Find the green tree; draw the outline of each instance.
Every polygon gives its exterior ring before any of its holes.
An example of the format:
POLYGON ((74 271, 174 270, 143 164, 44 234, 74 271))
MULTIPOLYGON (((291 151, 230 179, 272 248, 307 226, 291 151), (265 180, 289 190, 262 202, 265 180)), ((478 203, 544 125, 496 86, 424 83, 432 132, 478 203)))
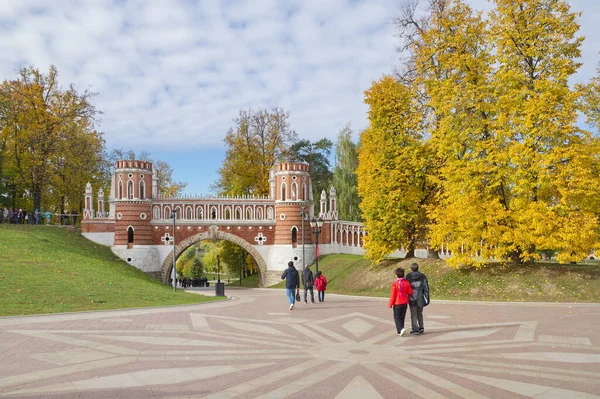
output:
POLYGON ((338 215, 340 220, 355 221, 361 221, 360 202, 360 198, 358 194, 358 185, 356 173, 358 166, 358 153, 357 146, 352 140, 352 131, 349 124, 339 131, 335 146, 336 160, 336 164, 333 172, 332 183, 336 190, 338 215))
POLYGON ((324 138, 312 143, 308 140, 303 139, 293 144, 289 149, 290 159, 297 162, 307 162, 311 168, 310 172, 314 193, 320 193, 324 188, 327 192, 331 185, 333 174, 332 174, 329 160, 333 144, 329 139, 324 138))
POLYGON ((184 266, 183 273, 184 277, 191 279, 195 279, 203 276, 204 272, 204 267, 203 263, 200 258, 194 257, 191 262, 186 263, 185 268, 184 266))

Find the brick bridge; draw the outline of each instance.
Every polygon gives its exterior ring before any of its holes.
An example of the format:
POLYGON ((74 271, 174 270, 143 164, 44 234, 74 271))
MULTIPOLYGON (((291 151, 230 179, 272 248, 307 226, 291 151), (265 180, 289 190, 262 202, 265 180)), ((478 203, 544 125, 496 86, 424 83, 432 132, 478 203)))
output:
POLYGON ((319 238, 319 251, 321 255, 331 253, 363 254, 363 239, 366 233, 361 223, 339 221, 337 217, 336 194, 333 187, 328 194, 323 189, 319 203, 319 212, 315 214, 312 184, 307 163, 283 163, 275 165, 270 174, 270 194, 266 197, 226 197, 160 198, 158 194, 159 173, 149 161, 116 161, 107 208, 102 188, 95 195, 90 184, 86 185, 84 217, 82 221, 83 235, 92 241, 109 246, 115 254, 130 264, 167 282, 172 271, 173 237, 176 245, 175 251, 177 257, 193 244, 205 240, 226 240, 242 246, 255 260, 259 268, 261 285, 268 286, 280 281, 280 273, 291 259, 300 268, 302 261, 302 210, 305 209, 304 235, 305 251, 304 263, 312 263, 316 255, 316 248, 308 221, 313 217, 321 217, 324 221, 319 238), (172 215, 173 209, 177 216, 174 231, 172 215))

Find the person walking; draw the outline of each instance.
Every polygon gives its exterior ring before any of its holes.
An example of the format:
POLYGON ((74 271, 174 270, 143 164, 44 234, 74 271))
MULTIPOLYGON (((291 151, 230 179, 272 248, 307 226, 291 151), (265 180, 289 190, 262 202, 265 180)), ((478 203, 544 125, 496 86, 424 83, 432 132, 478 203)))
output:
POLYGON ((404 278, 405 272, 403 268, 397 268, 395 271, 397 278, 391 285, 391 291, 388 306, 389 308, 393 308, 393 314, 396 328, 398 335, 403 336, 405 331, 404 325, 408 302, 408 298, 413 292, 412 288, 409 282, 404 278))
POLYGON ((304 297, 304 301, 306 305, 308 303, 308 299, 307 296, 309 290, 310 292, 310 296, 312 305, 313 304, 315 304, 314 296, 314 292, 313 288, 315 280, 312 272, 310 269, 310 265, 306 265, 306 266, 303 272, 304 297))
POLYGON ((413 290, 413 294, 409 296, 409 305, 411 317, 411 335, 419 335, 424 333, 423 314, 423 308, 429 304, 429 288, 426 276, 418 271, 419 266, 416 262, 410 265, 411 272, 407 274, 406 278, 409 282, 413 290))
POLYGON ((281 277, 282 281, 284 278, 286 281, 286 293, 288 301, 290 305, 288 310, 293 310, 297 293, 299 296, 299 283, 300 281, 298 272, 294 266, 293 261, 288 261, 288 267, 283 273, 281 277))
POLYGON ((318 299, 319 303, 324 301, 324 296, 327 284, 327 280, 325 276, 324 276, 320 270, 316 274, 315 285, 318 295, 318 299))

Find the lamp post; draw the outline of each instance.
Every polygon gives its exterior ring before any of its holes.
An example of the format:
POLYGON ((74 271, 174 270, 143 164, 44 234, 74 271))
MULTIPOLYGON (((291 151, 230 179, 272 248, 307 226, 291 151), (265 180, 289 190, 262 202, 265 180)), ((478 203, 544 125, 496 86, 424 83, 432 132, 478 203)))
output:
POLYGON ((243 253, 240 253, 239 266, 239 276, 240 274, 239 282, 240 287, 242 284, 242 267, 243 257, 243 253))
POLYGON ((174 293, 176 290, 176 250, 175 241, 176 219, 176 210, 174 209, 173 208, 171 216, 173 220, 173 271, 172 276, 174 293))
POLYGON ((220 255, 217 255, 217 265, 218 281, 215 285, 215 292, 216 296, 224 296, 224 283, 221 283, 220 278, 220 255))
POLYGON ((316 272, 318 272, 319 247, 319 243, 318 239, 319 235, 321 232, 321 228, 324 222, 324 221, 320 216, 317 220, 313 217, 310 222, 311 228, 312 228, 312 232, 315 236, 316 250, 316 272))
POLYGON ((301 223, 302 229, 302 269, 304 272, 305 262, 305 237, 304 224, 306 215, 304 206, 301 209, 302 225, 301 223))

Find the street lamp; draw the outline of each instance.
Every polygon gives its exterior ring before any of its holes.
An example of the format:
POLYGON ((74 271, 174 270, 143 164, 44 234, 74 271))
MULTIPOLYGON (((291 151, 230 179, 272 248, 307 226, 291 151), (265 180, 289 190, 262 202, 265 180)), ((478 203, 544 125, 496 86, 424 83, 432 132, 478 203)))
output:
POLYGON ((215 286, 215 292, 216 296, 225 296, 224 293, 224 283, 221 283, 220 278, 220 255, 217 255, 217 265, 218 281, 215 286))
POLYGON ((242 284, 242 265, 244 254, 242 253, 240 253, 239 266, 239 275, 240 273, 239 283, 240 287, 242 284))
POLYGON ((323 225, 324 221, 320 216, 317 220, 313 217, 310 222, 311 228, 312 228, 312 232, 315 236, 316 250, 316 272, 318 272, 319 247, 319 243, 318 239, 319 235, 321 232, 321 228, 323 225))
POLYGON ((301 209, 302 225, 301 223, 302 229, 302 269, 304 272, 305 262, 305 239, 304 224, 306 216, 305 209, 303 206, 301 209))
POLYGON ((176 219, 176 211, 177 210, 173 209, 171 215, 171 216, 173 220, 173 270, 172 275, 174 293, 176 290, 176 250, 175 241, 176 219))

